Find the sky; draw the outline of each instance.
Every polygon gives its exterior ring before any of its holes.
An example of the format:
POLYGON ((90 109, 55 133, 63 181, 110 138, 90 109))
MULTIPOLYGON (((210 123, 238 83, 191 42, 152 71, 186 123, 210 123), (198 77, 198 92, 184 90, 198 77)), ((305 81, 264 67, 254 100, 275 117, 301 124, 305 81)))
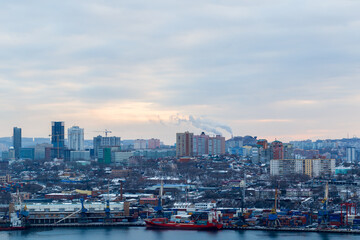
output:
POLYGON ((221 134, 226 137, 249 135, 285 141, 305 139, 321 139, 360 136, 359 122, 360 114, 360 1, 356 0, 205 0, 190 1, 158 0, 111 0, 103 1, 93 0, 63 1, 43 0, 26 0, 10 1, 0 0, 0 136, 11 136, 13 126, 22 127, 23 137, 44 137, 50 135, 51 121, 65 121, 66 128, 76 125, 85 128, 85 138, 90 139, 104 129, 110 129, 113 135, 126 139, 149 138, 159 138, 167 144, 174 144, 176 132, 190 131, 199 134, 203 131, 210 134, 221 134))

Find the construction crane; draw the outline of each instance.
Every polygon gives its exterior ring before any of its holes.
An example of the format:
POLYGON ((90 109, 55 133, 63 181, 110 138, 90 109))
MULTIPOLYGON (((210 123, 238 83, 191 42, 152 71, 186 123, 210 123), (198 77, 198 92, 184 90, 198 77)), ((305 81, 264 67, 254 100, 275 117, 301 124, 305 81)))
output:
POLYGON ((60 156, 60 136, 64 136, 65 138, 65 134, 53 134, 55 135, 49 134, 49 137, 56 137, 57 139, 57 157, 59 160, 60 156))
POLYGON ((98 132, 105 133, 105 137, 109 136, 108 135, 108 133, 112 133, 112 131, 110 130, 105 129, 104 131, 92 131, 94 132, 98 132))

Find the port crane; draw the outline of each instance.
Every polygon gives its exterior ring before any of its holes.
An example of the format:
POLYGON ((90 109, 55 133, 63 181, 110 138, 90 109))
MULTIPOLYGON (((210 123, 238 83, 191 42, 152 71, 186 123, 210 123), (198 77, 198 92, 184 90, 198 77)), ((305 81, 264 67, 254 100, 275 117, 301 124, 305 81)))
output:
POLYGON ((321 211, 320 209, 318 212, 318 214, 321 220, 320 219, 320 223, 319 228, 328 228, 328 220, 329 212, 327 208, 328 206, 328 201, 329 187, 328 182, 326 182, 325 191, 324 199, 322 201, 323 206, 321 211))
POLYGON ((246 174, 244 170, 244 177, 243 181, 240 181, 239 188, 241 191, 240 190, 241 199, 238 200, 241 200, 241 210, 238 214, 239 219, 235 224, 239 226, 241 226, 246 225, 245 218, 244 219, 245 211, 244 213, 245 203, 246 185, 246 174))
POLYGON ((163 168, 163 164, 164 164, 161 160, 160 164, 161 180, 159 193, 158 200, 158 206, 157 206, 153 209, 157 212, 157 216, 162 217, 163 215, 163 209, 162 204, 164 192, 164 185, 163 168))
POLYGON ((281 227, 280 221, 279 221, 277 213, 277 208, 278 194, 278 190, 276 187, 275 192, 275 197, 274 206, 271 211, 268 218, 269 221, 268 224, 269 227, 281 227))
POLYGON ((69 218, 81 212, 81 217, 84 218, 86 217, 87 210, 84 205, 84 199, 82 198, 80 199, 81 203, 81 209, 78 210, 70 214, 65 217, 54 223, 54 225, 59 224, 59 223, 64 221, 69 218))

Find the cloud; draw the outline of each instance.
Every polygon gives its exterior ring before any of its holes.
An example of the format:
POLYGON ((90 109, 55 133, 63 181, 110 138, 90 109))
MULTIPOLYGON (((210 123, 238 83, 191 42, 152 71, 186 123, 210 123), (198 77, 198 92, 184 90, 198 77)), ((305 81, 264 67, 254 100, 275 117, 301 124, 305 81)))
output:
POLYGON ((254 120, 261 123, 267 123, 282 122, 291 122, 291 120, 289 119, 257 119, 259 120, 254 120))
POLYGON ((118 129, 122 137, 139 135, 139 129, 151 136, 161 135, 169 143, 174 141, 174 132, 183 130, 184 122, 177 127, 168 124, 170 116, 178 114, 184 117, 199 129, 209 128, 213 132, 275 136, 287 138, 306 133, 316 136, 309 131, 319 129, 337 129, 327 133, 335 137, 356 130, 358 114, 353 110, 359 107, 359 50, 360 34, 358 30, 360 21, 358 10, 360 5, 358 1, 317 0, 295 1, 274 0, 209 2, 204 0, 194 1, 173 1, 157 0, 150 2, 136 0, 119 2, 114 0, 104 2, 91 0, 49 2, 44 0, 28 1, 5 1, 0 10, 0 21, 6 23, 0 26, 0 116, 0 135, 9 136, 9 130, 15 124, 24 126, 25 132, 32 136, 48 134, 49 129, 46 124, 55 118, 62 118, 69 122, 75 117, 78 124, 86 127, 118 129), (341 118, 350 114, 354 117, 345 119, 341 118), (216 122, 206 121, 215 118, 216 122))

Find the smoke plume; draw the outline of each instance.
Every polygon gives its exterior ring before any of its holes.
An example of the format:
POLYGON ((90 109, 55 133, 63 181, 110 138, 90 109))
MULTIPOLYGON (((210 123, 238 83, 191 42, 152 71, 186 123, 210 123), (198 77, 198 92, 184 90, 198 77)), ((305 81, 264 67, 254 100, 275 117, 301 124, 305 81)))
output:
POLYGON ((202 130, 203 131, 217 135, 222 135, 219 129, 224 130, 229 133, 232 134, 232 129, 228 126, 223 124, 215 123, 209 120, 201 118, 197 118, 191 115, 183 117, 182 117, 178 115, 174 115, 170 117, 170 121, 175 123, 175 124, 179 125, 183 123, 188 123, 192 125, 194 127, 202 130))

